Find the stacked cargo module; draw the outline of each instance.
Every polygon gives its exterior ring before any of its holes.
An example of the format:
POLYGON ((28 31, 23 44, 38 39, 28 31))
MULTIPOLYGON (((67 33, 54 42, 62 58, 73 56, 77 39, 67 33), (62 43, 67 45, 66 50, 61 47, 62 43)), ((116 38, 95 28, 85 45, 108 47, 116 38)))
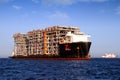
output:
POLYGON ((91 36, 87 35, 86 35, 81 32, 80 32, 79 28, 75 27, 56 26, 52 26, 54 27, 50 27, 40 30, 36 30, 30 31, 26 34, 22 34, 18 33, 19 34, 14 34, 14 44, 15 42, 13 53, 12 58, 44 58, 76 58, 88 58, 89 56, 89 50, 91 43, 88 39, 91 36), (80 38, 81 36, 81 40, 80 38))

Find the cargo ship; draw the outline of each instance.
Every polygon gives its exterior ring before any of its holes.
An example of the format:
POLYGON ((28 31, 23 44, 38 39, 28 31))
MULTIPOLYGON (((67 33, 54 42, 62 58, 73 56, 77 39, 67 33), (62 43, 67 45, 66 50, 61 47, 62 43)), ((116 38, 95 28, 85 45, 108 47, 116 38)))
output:
POLYGON ((9 57, 15 59, 19 59, 42 60, 89 60, 90 58, 89 50, 90 50, 91 43, 89 39, 90 37, 90 35, 82 33, 78 27, 60 26, 51 26, 53 27, 48 27, 44 29, 42 29, 30 31, 25 34, 18 33, 13 35, 14 41, 14 50, 13 48, 12 56, 9 57))

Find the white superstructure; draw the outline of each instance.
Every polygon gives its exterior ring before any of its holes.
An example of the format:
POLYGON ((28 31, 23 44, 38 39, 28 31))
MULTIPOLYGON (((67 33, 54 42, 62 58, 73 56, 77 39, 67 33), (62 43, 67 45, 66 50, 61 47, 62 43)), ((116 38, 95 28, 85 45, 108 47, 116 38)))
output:
POLYGON ((66 43, 79 42, 89 42, 90 35, 87 35, 81 32, 76 34, 74 34, 70 32, 68 32, 65 37, 64 42, 64 43, 68 42, 66 43))
POLYGON ((102 56, 102 58, 116 58, 118 56, 114 54, 104 54, 106 55, 102 56))

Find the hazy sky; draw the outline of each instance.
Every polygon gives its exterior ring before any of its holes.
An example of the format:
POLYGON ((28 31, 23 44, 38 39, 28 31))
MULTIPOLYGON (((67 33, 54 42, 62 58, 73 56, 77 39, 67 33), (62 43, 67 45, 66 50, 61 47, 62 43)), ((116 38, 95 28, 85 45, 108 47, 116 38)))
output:
POLYGON ((87 34, 90 34, 91 36, 92 45, 91 46, 90 53, 92 57, 99 57, 105 54, 106 53, 114 53, 120 56, 119 54, 120 52, 120 5, 120 0, 0 0, 0 57, 6 57, 10 56, 14 45, 13 34, 16 33, 20 32, 21 33, 25 33, 29 31, 38 29, 42 29, 49 26, 59 25, 66 26, 75 26, 79 27, 81 31, 87 34))

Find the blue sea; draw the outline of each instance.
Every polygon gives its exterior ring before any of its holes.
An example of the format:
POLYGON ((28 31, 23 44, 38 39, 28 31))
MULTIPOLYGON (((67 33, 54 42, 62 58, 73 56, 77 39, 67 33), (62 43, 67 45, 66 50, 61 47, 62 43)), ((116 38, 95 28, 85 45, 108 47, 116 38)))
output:
POLYGON ((0 80, 120 80, 120 60, 119 58, 115 59, 110 59, 96 58, 92 58, 92 59, 87 61, 85 60, 67 60, 69 61, 63 60, 16 60, 8 58, 4 58, 0 59, 0 80))

